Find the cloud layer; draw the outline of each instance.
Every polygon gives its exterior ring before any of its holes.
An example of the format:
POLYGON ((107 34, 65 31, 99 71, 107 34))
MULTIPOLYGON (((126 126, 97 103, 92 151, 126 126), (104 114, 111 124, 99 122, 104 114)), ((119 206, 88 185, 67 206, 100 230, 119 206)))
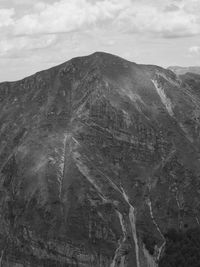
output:
POLYGON ((154 4, 158 1, 150 1, 122 0, 124 1, 112 0, 91 1, 87 0, 61 0, 50 4, 44 2, 40 2, 33 5, 32 13, 30 12, 17 19, 10 19, 13 15, 13 9, 7 10, 1 10, 3 19, 0 25, 4 26, 13 24, 13 33, 23 35, 68 32, 78 30, 96 25, 100 25, 105 22, 113 25, 122 31, 143 32, 158 34, 160 34, 164 37, 176 37, 199 34, 200 32, 200 5, 198 0, 171 1, 171 4, 162 5, 154 4))
POLYGON ((76 31, 88 27, 93 26, 102 22, 114 20, 117 16, 127 5, 129 1, 125 1, 121 4, 117 3, 120 2, 115 0, 110 0, 98 1, 94 3, 90 2, 86 0, 62 0, 51 4, 40 3, 35 5, 35 10, 32 14, 28 14, 17 20, 14 29, 14 34, 38 34, 67 32, 76 31))
POLYGON ((4 57, 9 56, 9 57, 13 55, 13 56, 22 51, 22 49, 24 53, 26 50, 39 49, 43 49, 50 46, 51 45, 56 41, 56 35, 52 35, 48 36, 30 37, 21 36, 23 37, 14 37, 10 39, 4 39, 0 40, 0 56, 4 57))
POLYGON ((121 1, 115 0, 89 0, 62 0, 54 2, 39 2, 35 4, 33 1, 32 9, 28 9, 22 16, 14 18, 14 13, 17 13, 17 9, 0 9, 0 28, 13 25, 12 30, 13 34, 18 35, 28 35, 66 32, 75 31, 90 27, 107 23, 117 27, 118 30, 136 32, 145 32, 162 35, 164 37, 177 37, 191 35, 195 35, 200 33, 200 5, 199 0, 188 0, 178 1, 172 0, 167 4, 159 5, 157 0, 153 1, 137 0, 125 0, 121 1))

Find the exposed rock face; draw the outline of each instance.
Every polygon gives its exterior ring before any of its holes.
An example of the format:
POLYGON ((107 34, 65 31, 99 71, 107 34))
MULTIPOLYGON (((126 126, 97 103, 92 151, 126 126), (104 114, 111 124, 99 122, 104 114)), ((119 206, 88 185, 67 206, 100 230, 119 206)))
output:
POLYGON ((0 266, 59 266, 102 267, 156 267, 164 252, 166 242, 165 235, 169 228, 179 229, 199 227, 200 215, 200 157, 199 153, 200 129, 200 98, 198 87, 194 88, 185 76, 178 78, 173 72, 154 66, 138 65, 108 54, 96 53, 91 56, 73 59, 66 63, 51 69, 36 74, 21 81, 0 84, 0 176, 0 248, 1 252, 0 266))

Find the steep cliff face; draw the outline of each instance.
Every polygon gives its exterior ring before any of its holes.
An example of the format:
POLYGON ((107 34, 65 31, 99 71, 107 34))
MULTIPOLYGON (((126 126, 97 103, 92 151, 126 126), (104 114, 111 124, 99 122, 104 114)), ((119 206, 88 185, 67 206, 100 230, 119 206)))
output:
POLYGON ((59 66, 36 74, 18 82, 0 84, 0 248, 1 252, 0 266, 60 266, 105 267, 157 267, 161 258, 165 255, 166 234, 170 228, 183 231, 199 226, 200 216, 200 167, 199 163, 200 119, 200 95, 185 76, 177 78, 174 73, 156 66, 144 66, 129 62, 115 56, 103 53, 96 53, 91 56, 73 59, 59 66))

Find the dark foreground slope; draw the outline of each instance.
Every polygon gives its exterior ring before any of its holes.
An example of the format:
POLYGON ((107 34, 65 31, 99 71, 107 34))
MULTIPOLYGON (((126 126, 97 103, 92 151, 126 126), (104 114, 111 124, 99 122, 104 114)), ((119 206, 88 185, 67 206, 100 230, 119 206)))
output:
POLYGON ((73 59, 66 63, 51 69, 36 74, 18 82, 0 84, 0 248, 1 252, 0 266, 31 266, 130 267, 156 267, 162 258, 162 266, 166 266, 170 229, 176 232, 184 232, 188 229, 198 228, 200 219, 200 157, 199 153, 200 131, 200 99, 198 88, 194 89, 187 78, 177 78, 173 72, 154 66, 138 65, 108 54, 96 53, 91 56, 73 59))

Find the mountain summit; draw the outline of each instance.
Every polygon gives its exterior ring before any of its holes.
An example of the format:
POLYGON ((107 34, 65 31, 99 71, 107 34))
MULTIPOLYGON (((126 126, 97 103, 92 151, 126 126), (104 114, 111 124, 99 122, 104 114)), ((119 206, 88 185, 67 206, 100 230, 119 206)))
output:
POLYGON ((191 77, 183 76, 177 77, 175 73, 157 66, 147 65, 139 65, 109 54, 99 52, 85 57, 75 58, 63 64, 36 74, 17 82, 7 82, 0 84, 0 216, 0 248, 1 252, 0 266, 41 266, 122 267, 191 266, 191 260, 199 262, 198 253, 190 256, 191 246, 200 224, 200 153, 200 96, 199 92, 200 76, 191 77), (184 265, 178 265, 177 261, 181 262, 185 250, 188 252, 184 265), (179 249, 179 242, 184 245, 179 249))

